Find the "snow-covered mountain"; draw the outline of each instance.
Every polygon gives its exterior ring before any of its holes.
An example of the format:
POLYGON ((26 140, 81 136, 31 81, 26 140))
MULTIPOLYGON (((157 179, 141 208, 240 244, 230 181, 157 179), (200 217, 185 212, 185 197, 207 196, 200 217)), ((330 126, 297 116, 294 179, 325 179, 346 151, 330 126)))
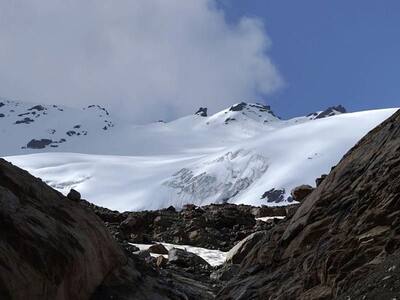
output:
POLYGON ((344 153, 372 128, 394 113, 396 109, 387 109, 344 114, 345 110, 340 106, 289 120, 282 120, 274 114, 269 106, 250 103, 238 103, 225 110, 209 116, 206 108, 202 108, 194 114, 167 123, 157 122, 146 125, 136 125, 113 119, 105 108, 95 105, 79 109, 23 103, 7 100, 0 100, 0 136, 2 143, 0 155, 44 180, 52 186, 65 193, 71 188, 79 190, 83 196, 96 204, 119 210, 155 209, 172 205, 179 207, 186 203, 205 204, 225 201, 258 205, 283 205, 291 201, 289 196, 291 188, 304 183, 313 184, 316 177, 327 172, 337 163, 344 153))

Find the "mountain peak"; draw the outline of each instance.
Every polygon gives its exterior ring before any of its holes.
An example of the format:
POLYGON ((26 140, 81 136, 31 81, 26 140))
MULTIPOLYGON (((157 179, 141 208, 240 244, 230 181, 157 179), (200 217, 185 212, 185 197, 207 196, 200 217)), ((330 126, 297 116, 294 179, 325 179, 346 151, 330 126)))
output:
POLYGON ((347 111, 345 107, 341 105, 336 105, 338 106, 333 106, 329 107, 323 111, 316 112, 308 114, 307 117, 309 117, 311 119, 320 119, 328 117, 345 113, 347 113, 347 111))
POLYGON ((196 115, 198 115, 202 117, 206 117, 209 115, 207 114, 208 108, 206 107, 200 107, 195 114, 196 115))

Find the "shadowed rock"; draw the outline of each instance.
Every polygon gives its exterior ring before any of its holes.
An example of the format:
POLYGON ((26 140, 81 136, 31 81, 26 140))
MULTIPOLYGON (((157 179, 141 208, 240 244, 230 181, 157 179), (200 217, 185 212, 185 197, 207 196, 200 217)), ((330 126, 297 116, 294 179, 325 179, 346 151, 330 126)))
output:
POLYGON ((276 225, 257 243, 241 263, 239 275, 230 281, 219 294, 217 299, 375 299, 392 299, 400 295, 400 268, 400 110, 391 117, 373 130, 345 155, 341 161, 314 191, 306 198, 293 217, 276 225))
POLYGON ((32 139, 27 145, 26 147, 32 149, 42 149, 51 144, 53 141, 49 139, 39 139, 41 140, 32 139))

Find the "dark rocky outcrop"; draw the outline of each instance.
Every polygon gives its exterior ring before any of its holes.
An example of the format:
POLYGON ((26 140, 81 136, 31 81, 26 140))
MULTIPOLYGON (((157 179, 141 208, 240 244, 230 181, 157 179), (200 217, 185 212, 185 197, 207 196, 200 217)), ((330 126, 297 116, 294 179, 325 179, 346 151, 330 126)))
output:
POLYGON ((254 232, 271 228, 273 224, 255 220, 256 217, 275 216, 286 216, 289 211, 295 210, 296 204, 292 207, 278 207, 274 208, 268 207, 255 207, 247 205, 221 204, 215 204, 199 207, 192 205, 185 205, 181 211, 177 211, 172 207, 155 211, 129 212, 120 213, 96 206, 84 201, 82 203, 90 208, 103 220, 113 233, 116 238, 120 240, 127 240, 133 243, 145 243, 150 244, 156 242, 162 242, 196 246, 211 249, 218 249, 224 251, 230 250, 235 244, 254 232))
POLYGON ((185 268, 190 268, 194 270, 203 269, 210 269, 211 267, 204 259, 197 255, 188 251, 182 249, 176 248, 172 248, 168 253, 169 257, 168 258, 168 262, 171 264, 177 265, 177 266, 185 268))
POLYGON ((88 299, 109 272, 126 263, 126 259, 122 251, 113 240, 99 219, 91 212, 82 208, 79 204, 70 201, 57 192, 51 189, 38 179, 0 159, 0 299, 88 299))
POLYGON ((39 140, 33 139, 27 144, 26 148, 35 149, 42 149, 51 144, 53 141, 49 139, 41 139, 39 140))
POLYGON ((242 111, 247 105, 247 103, 243 102, 239 102, 241 103, 236 104, 232 106, 231 106, 229 110, 232 111, 242 111))
POLYGON ((319 186, 328 175, 327 174, 323 174, 315 180, 317 188, 319 186))
POLYGON ((159 244, 155 244, 149 247, 148 251, 155 254, 168 254, 168 250, 166 249, 164 245, 157 243, 159 244))
MULTIPOLYGON (((261 199, 266 199, 269 203, 273 202, 278 203, 285 201, 285 189, 274 189, 273 187, 273 189, 266 191, 261 197, 261 199)), ((291 202, 293 200, 290 196, 287 200, 287 201, 291 202)))
POLYGON ((71 189, 67 196, 67 198, 73 201, 77 201, 77 202, 81 200, 81 194, 77 191, 73 189, 71 189))
POLYGON ((34 110, 41 111, 42 111, 47 109, 43 106, 41 105, 38 105, 34 106, 28 109, 30 111, 34 110))
POLYGON ((325 118, 331 116, 332 116, 339 113, 345 113, 347 112, 345 108, 341 105, 336 106, 330 107, 325 110, 317 115, 316 118, 317 119, 325 118))
POLYGON ((292 190, 291 193, 293 200, 300 202, 304 200, 314 189, 312 186, 308 185, 300 185, 292 190))
POLYGON ((238 264, 242 263, 243 259, 247 256, 258 242, 263 238, 266 233, 265 231, 259 231, 250 235, 235 245, 228 253, 226 257, 226 262, 229 264, 238 264))
POLYGON ((239 274, 220 291, 217 299, 378 299, 392 299, 400 294, 399 274, 400 248, 400 111, 372 131, 347 153, 341 161, 314 191, 305 200, 293 216, 281 222, 267 232, 242 261, 239 274))
POLYGON ((206 117, 208 116, 207 111, 209 110, 205 107, 200 107, 195 114, 196 115, 198 115, 202 117, 206 117))
POLYGON ((84 202, 72 201, 49 187, 39 179, 5 161, 0 158, 0 299, 5 300, 78 299, 192 299, 212 299, 214 292, 206 285, 202 284, 178 271, 161 272, 138 256, 131 252, 137 248, 126 243, 118 244, 112 237, 102 222, 84 202))
POLYGON ((29 124, 33 122, 34 122, 34 120, 28 117, 25 117, 25 118, 21 120, 18 120, 14 123, 17 124, 29 124))

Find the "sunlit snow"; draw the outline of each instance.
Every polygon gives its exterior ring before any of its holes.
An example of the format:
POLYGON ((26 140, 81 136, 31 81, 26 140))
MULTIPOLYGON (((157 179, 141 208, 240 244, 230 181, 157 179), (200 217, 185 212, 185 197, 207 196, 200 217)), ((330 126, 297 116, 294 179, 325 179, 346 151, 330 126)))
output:
MULTIPOLYGON (((71 109, 48 108, 46 115, 40 117, 34 123, 14 125, 16 118, 11 112, 9 117, 0 118, 0 136, 4 142, 0 153, 13 163, 27 170, 65 194, 72 188, 77 189, 84 198, 95 204, 122 211, 131 210, 158 209, 172 205, 178 208, 187 203, 202 205, 223 201, 256 205, 287 205, 287 200, 276 203, 261 198, 264 193, 272 189, 284 189, 284 199, 288 198, 291 189, 301 184, 314 184, 316 178, 330 170, 353 145, 370 130, 394 113, 396 109, 386 109, 343 114, 316 120, 304 117, 281 121, 267 111, 248 106, 244 111, 225 110, 209 117, 189 116, 167 123, 160 122, 137 126, 113 120, 102 110, 96 107, 76 112, 71 109), (57 140, 66 137, 66 141, 53 148, 37 149, 22 149, 29 138, 49 138, 51 127, 56 127, 57 140), (82 126, 80 130, 88 131, 87 135, 67 136, 60 134, 76 123, 82 126), (101 127, 106 121, 113 125, 106 130, 101 127), (78 115, 79 122, 73 118, 78 115)), ((21 105, 12 109, 18 109, 22 112, 27 111, 27 104, 22 110, 21 105)))

